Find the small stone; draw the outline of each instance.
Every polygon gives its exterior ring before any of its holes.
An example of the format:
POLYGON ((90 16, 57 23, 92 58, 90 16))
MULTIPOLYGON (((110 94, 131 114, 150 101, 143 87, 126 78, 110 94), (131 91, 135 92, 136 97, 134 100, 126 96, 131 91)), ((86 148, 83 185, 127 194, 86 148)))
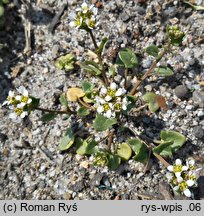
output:
POLYGON ((188 91, 187 87, 183 85, 180 85, 176 87, 174 91, 177 97, 182 100, 186 99, 188 96, 189 91, 188 91))
POLYGON ((198 117, 200 117, 204 116, 204 111, 203 110, 199 110, 197 114, 198 117))
POLYGON ((84 161, 80 163, 80 166, 86 169, 88 168, 89 164, 87 161, 84 161))
POLYGON ((110 187, 111 185, 111 184, 107 176, 104 176, 102 180, 102 182, 105 186, 110 187))
POLYGON ((8 139, 7 135, 3 133, 0 133, 0 142, 2 142, 2 143, 6 141, 6 139, 8 139))
POLYGON ((202 139, 204 136, 204 131, 202 127, 201 126, 197 126, 193 128, 193 132, 196 138, 197 137, 198 139, 202 139))
POLYGON ((59 50, 59 46, 58 45, 54 45, 52 48, 52 53, 53 57, 57 57, 58 52, 59 50))
POLYGON ((130 16, 125 12, 124 11, 121 15, 121 19, 125 22, 129 20, 130 18, 130 16))
POLYGON ((202 107, 203 109, 204 105, 204 92, 203 91, 199 92, 200 91, 195 91, 194 90, 192 99, 197 105, 198 103, 199 107, 202 107))
POLYGON ((70 200, 72 196, 70 193, 67 192, 63 194, 63 198, 66 200, 70 200))

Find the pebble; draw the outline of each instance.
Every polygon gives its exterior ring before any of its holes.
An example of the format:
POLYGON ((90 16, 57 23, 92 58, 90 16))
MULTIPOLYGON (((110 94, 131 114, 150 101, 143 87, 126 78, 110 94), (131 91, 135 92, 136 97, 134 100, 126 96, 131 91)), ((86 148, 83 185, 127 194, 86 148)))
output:
POLYGON ((197 105, 198 103, 199 107, 202 107, 203 109, 204 105, 204 92, 202 91, 198 92, 200 91, 195 91, 194 90, 192 99, 197 105))
POLYGON ((180 85, 176 87, 174 91, 177 97, 182 100, 186 99, 188 96, 188 92, 189 92, 186 86, 182 85, 180 85))
POLYGON ((201 126, 197 126, 193 128, 193 132, 196 138, 197 137, 199 139, 200 139, 204 138, 204 131, 202 127, 201 126))

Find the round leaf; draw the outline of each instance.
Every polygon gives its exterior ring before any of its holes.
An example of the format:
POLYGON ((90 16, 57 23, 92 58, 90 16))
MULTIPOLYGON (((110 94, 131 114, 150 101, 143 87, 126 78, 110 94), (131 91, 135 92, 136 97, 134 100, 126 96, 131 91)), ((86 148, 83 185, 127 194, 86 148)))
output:
POLYGON ((132 150, 130 146, 128 146, 130 145, 126 143, 122 143, 120 146, 120 147, 117 151, 117 153, 122 159, 126 161, 129 160, 132 154, 132 150))
POLYGON ((83 97, 85 94, 81 88, 73 87, 75 88, 72 88, 68 89, 67 94, 66 93, 67 98, 69 101, 73 101, 74 102, 78 100, 76 99, 83 97))
POLYGON ((172 76, 174 74, 172 70, 170 68, 166 67, 166 68, 159 67, 154 70, 160 75, 163 76, 172 76))
POLYGON ((62 139, 60 143, 59 150, 64 151, 70 148, 73 144, 75 140, 75 137, 73 132, 71 128, 68 128, 66 132, 66 133, 62 139))

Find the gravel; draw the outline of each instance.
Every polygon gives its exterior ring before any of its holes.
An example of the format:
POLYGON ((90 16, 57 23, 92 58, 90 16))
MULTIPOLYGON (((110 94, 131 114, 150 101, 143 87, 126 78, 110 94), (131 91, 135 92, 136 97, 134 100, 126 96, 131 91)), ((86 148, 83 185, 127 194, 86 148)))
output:
MULTIPOLYGON (((161 47, 166 38, 165 27, 172 22, 177 22, 187 34, 181 48, 175 48, 175 56, 172 52, 162 60, 161 65, 171 67, 176 75, 171 78, 152 77, 148 78, 139 94, 152 90, 166 98, 168 111, 163 111, 153 114, 143 110, 140 115, 133 113, 133 117, 127 119, 127 124, 135 129, 140 134, 149 139, 158 139, 160 131, 164 129, 172 129, 182 133, 187 137, 187 142, 172 159, 167 159, 170 163, 179 156, 183 159, 196 156, 204 157, 204 147, 203 143, 204 137, 204 88, 199 83, 204 80, 204 57, 203 53, 204 45, 203 35, 204 31, 204 18, 203 13, 195 11, 181 1, 168 0, 156 1, 132 1, 119 0, 115 1, 102 1, 104 7, 99 10, 98 17, 100 21, 96 31, 97 42, 104 36, 108 37, 110 41, 107 45, 108 52, 105 57, 115 61, 114 51, 122 47, 128 47, 134 50, 139 60, 139 67, 133 70, 136 75, 149 68, 153 59, 144 53, 144 48, 151 44, 161 47)), ((146 173, 144 173, 145 165, 131 160, 121 165, 117 171, 111 171, 106 168, 91 166, 91 158, 77 156, 71 151, 62 153, 58 151, 59 142, 61 137, 69 126, 73 124, 81 125, 81 120, 71 115, 70 118, 58 116, 48 123, 44 123, 39 120, 41 112, 35 111, 23 122, 12 122, 8 117, 9 111, 0 108, 0 184, 1 190, 0 199, 103 199, 139 199, 139 195, 146 193, 150 195, 160 195, 159 182, 164 180, 164 167, 152 156, 146 173)), ((0 99, 2 103, 11 88, 16 88, 23 84, 33 96, 41 98, 41 106, 45 108, 61 109, 58 99, 60 94, 66 91, 69 87, 80 86, 82 80, 87 79, 87 75, 79 70, 67 73, 54 67, 54 59, 73 50, 78 60, 84 59, 83 53, 90 49, 94 49, 90 39, 84 31, 71 30, 68 26, 68 17, 70 10, 74 10, 82 1, 69 0, 69 9, 65 12, 53 35, 48 32, 48 26, 52 19, 50 14, 58 11, 65 1, 41 0, 39 4, 32 2, 33 10, 42 11, 42 7, 50 11, 51 13, 37 13, 32 17, 33 31, 35 39, 32 52, 26 56, 19 56, 23 51, 25 38, 21 20, 16 18, 18 14, 14 12, 15 27, 11 22, 4 33, 0 32, 0 38, 8 45, 9 49, 0 50, 0 99), (15 77, 11 77, 14 69, 22 63, 22 70, 15 77)), ((198 190, 203 194, 203 189, 199 184, 198 190)), ((99 134, 102 138, 105 133, 99 134)), ((126 138, 122 137, 122 142, 126 138)))

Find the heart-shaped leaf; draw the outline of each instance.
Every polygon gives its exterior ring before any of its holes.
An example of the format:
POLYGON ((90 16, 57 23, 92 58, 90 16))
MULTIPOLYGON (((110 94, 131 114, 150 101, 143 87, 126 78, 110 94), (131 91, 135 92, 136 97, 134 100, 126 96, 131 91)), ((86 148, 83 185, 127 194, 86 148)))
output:
POLYGON ((111 118, 109 119, 103 116, 104 115, 97 114, 93 124, 94 129, 99 132, 104 131, 110 128, 115 124, 117 123, 117 120, 115 118, 111 118))
POLYGON ((143 95, 142 99, 147 103, 148 103, 149 110, 152 112, 156 112, 160 107, 158 103, 156 97, 157 99, 157 95, 155 93, 151 92, 148 92, 150 93, 145 93, 147 94, 143 95))
POLYGON ((153 151, 158 154, 159 154, 164 157, 173 156, 171 155, 175 152, 185 143, 186 139, 183 135, 175 131, 169 130, 165 130, 167 131, 161 131, 160 135, 161 139, 161 144, 154 148, 153 151))
POLYGON ((59 150, 64 151, 70 148, 73 144, 75 140, 75 136, 71 128, 68 128, 65 134, 60 143, 59 150))
POLYGON ((157 67, 155 70, 159 75, 164 76, 172 76, 174 74, 172 70, 170 68, 166 67, 165 68, 161 67, 157 67))
POLYGON ((98 150, 97 145, 96 147, 97 143, 95 140, 89 140, 89 138, 85 140, 80 139, 82 138, 77 137, 75 142, 77 147, 76 153, 80 155, 90 155, 96 153, 98 150))
POLYGON ((129 160, 132 154, 132 150, 130 146, 128 146, 130 145, 126 143, 122 143, 119 147, 118 151, 117 149, 117 154, 124 160, 126 161, 129 160))
POLYGON ((90 114, 90 112, 87 108, 83 107, 80 107, 77 112, 77 115, 81 117, 82 117, 86 116, 90 114))
POLYGON ((132 148, 135 154, 135 156, 133 158, 134 160, 145 163, 148 159, 149 155, 149 149, 147 147, 141 140, 137 139, 130 139, 128 142, 132 148))
POLYGON ((125 68, 133 68, 138 65, 138 61, 136 56, 134 52, 133 52, 128 48, 124 48, 126 49, 121 50, 118 55, 118 59, 116 60, 116 64, 117 64, 121 66, 125 66, 125 68))
POLYGON ((66 95, 68 100, 68 101, 72 101, 74 102, 78 100, 76 99, 83 97, 85 94, 81 88, 73 87, 75 88, 69 88, 66 95))
POLYGON ((156 57, 158 56, 159 50, 157 46, 155 45, 151 45, 149 46, 144 50, 150 55, 156 57))

